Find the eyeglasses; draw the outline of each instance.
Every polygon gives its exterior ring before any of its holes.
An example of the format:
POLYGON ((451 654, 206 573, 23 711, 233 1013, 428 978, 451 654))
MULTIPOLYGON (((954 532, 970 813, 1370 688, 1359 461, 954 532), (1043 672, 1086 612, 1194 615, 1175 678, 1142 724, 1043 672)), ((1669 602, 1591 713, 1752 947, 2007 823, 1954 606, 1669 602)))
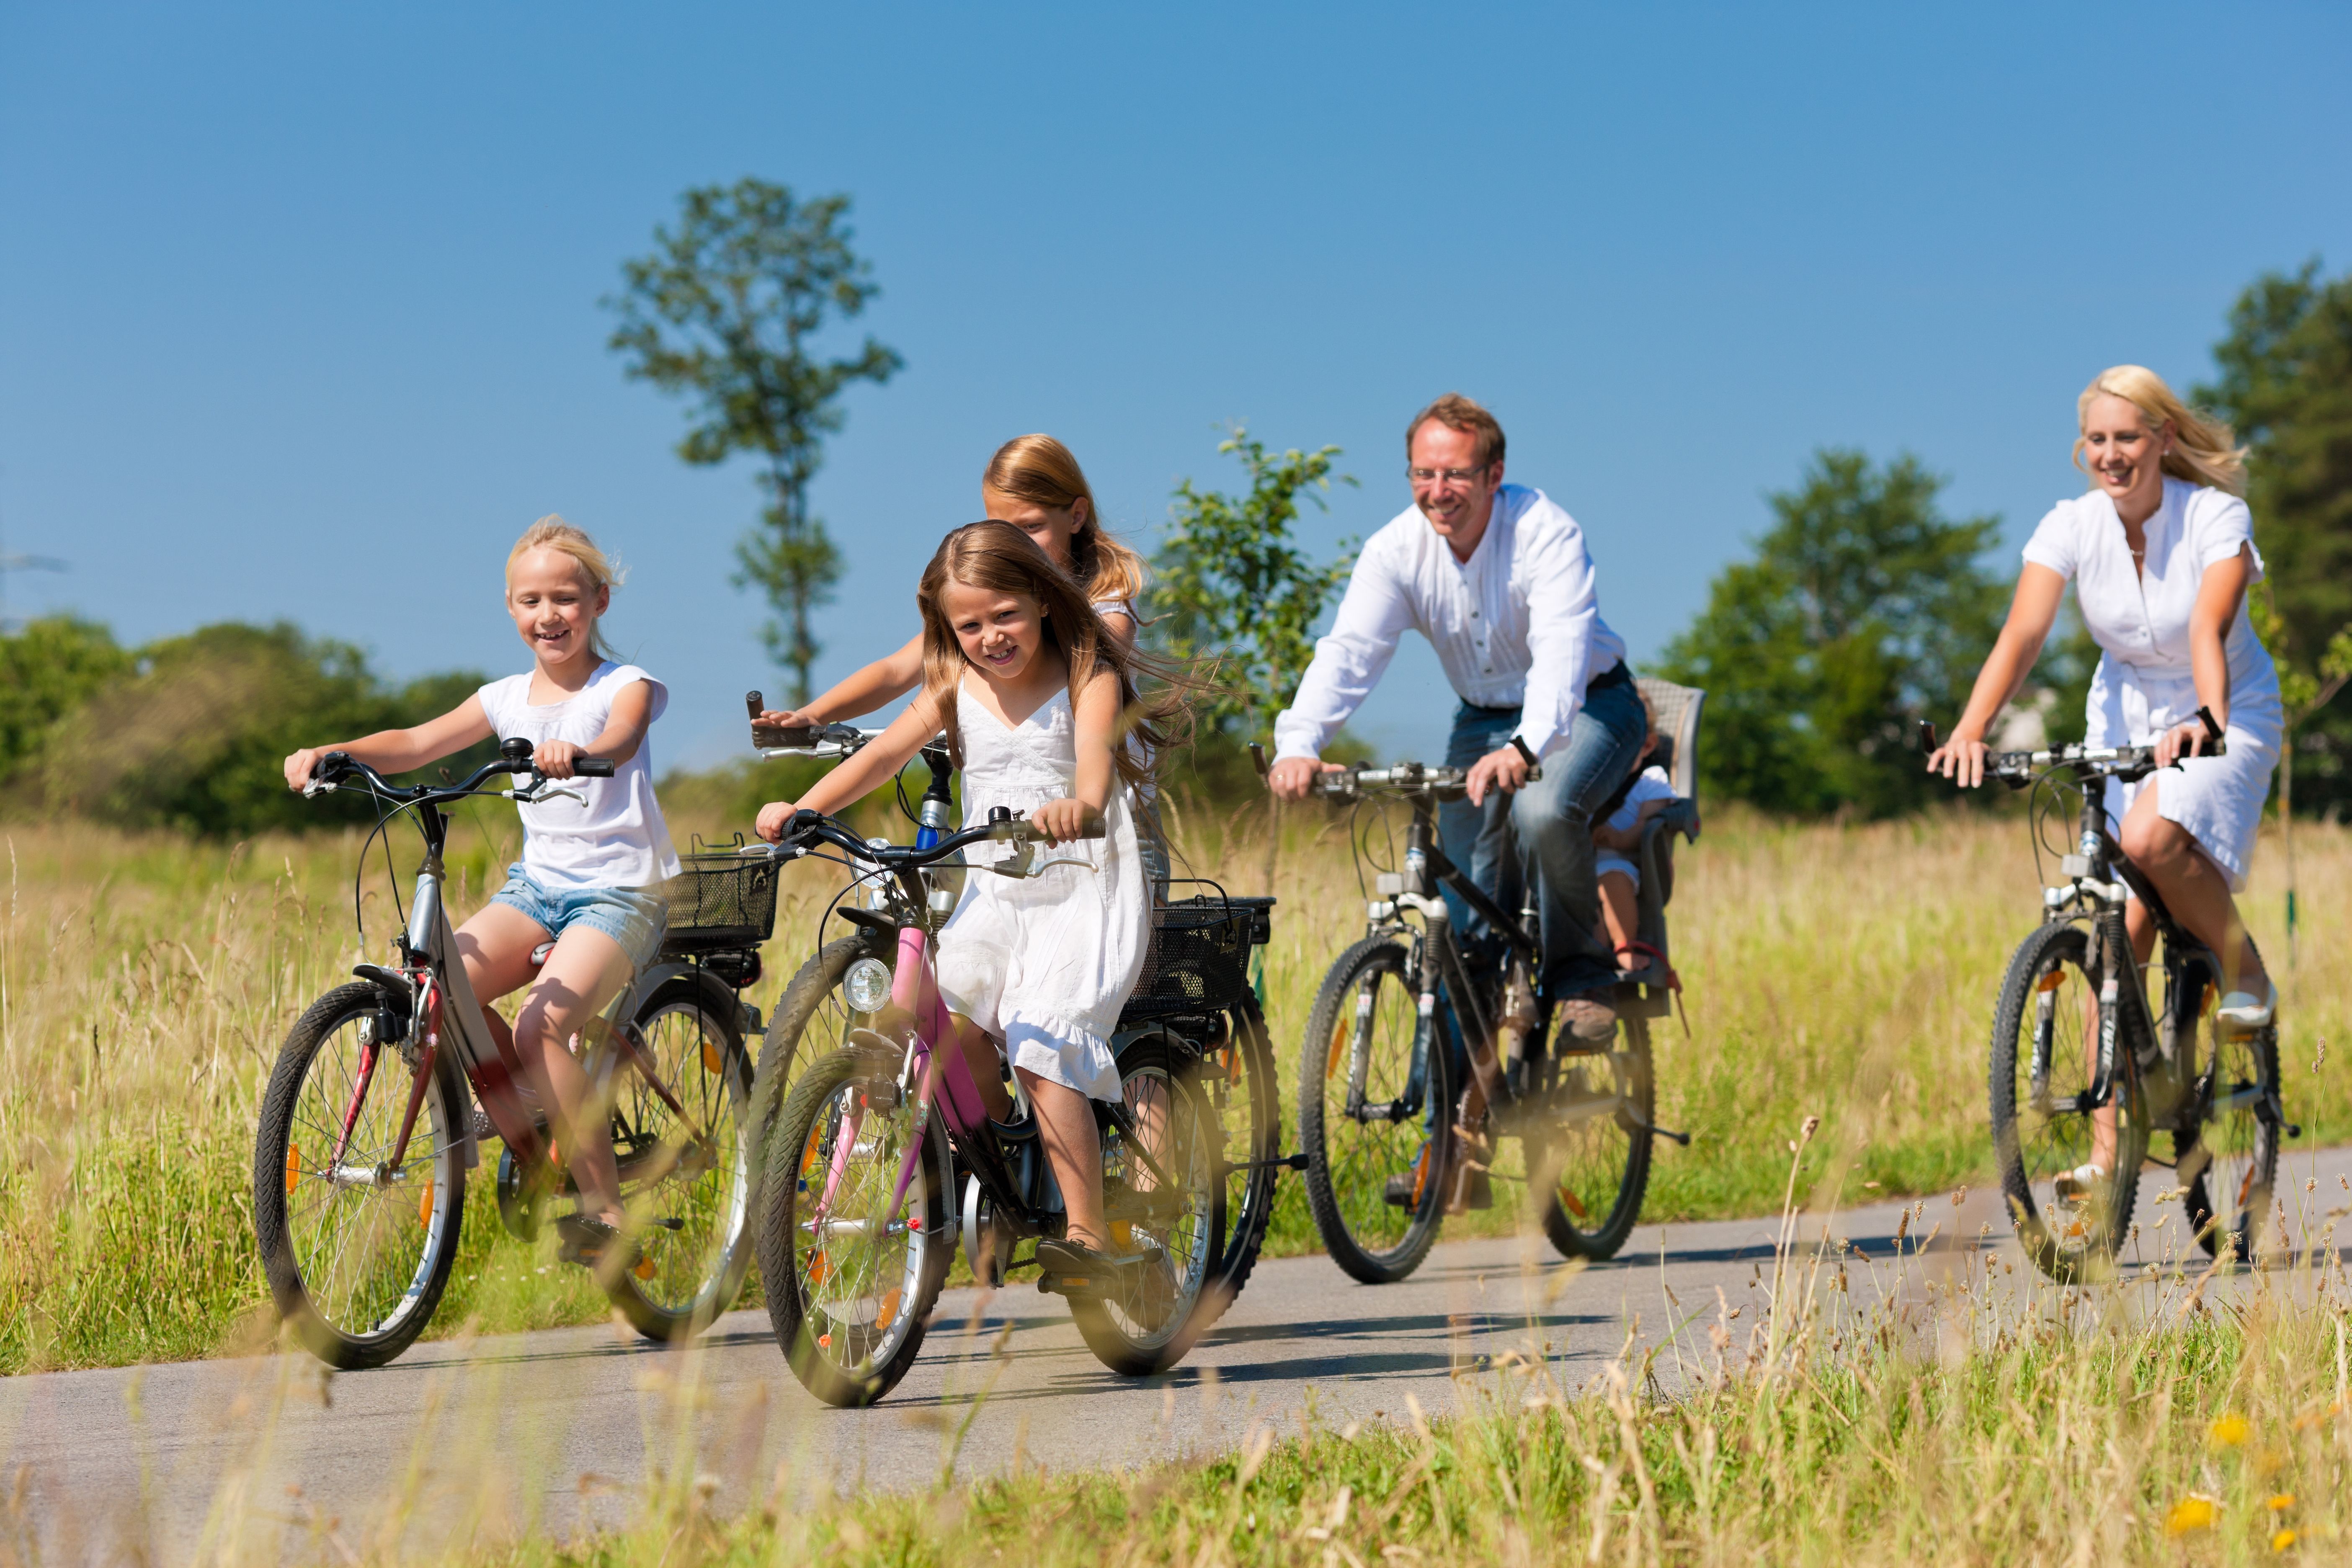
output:
POLYGON ((1409 467, 1406 471, 1409 480, 1415 484, 1427 484, 1442 479, 1453 483, 1465 484, 1471 482, 1484 474, 1491 465, 1483 464, 1473 467, 1437 468, 1423 467, 1409 467))

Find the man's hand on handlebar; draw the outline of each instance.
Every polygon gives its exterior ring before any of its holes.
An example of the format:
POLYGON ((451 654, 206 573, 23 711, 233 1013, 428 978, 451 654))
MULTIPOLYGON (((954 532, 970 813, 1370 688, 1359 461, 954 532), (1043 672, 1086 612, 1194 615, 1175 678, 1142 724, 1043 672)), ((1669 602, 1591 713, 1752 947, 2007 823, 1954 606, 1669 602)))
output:
POLYGON ((1506 795, 1514 795, 1528 783, 1529 768, 1527 761, 1517 748, 1507 743, 1476 760, 1466 775, 1465 787, 1468 801, 1474 805, 1482 805, 1488 790, 1498 789, 1506 795))
POLYGON ((289 789, 300 794, 311 782, 319 762, 328 754, 328 748, 303 748, 289 755, 284 761, 284 774, 289 789))
POLYGON ((1268 787, 1276 798, 1287 801, 1300 801, 1307 797, 1318 775, 1347 771, 1341 764, 1324 763, 1313 757, 1290 757, 1276 761, 1267 773, 1268 787))

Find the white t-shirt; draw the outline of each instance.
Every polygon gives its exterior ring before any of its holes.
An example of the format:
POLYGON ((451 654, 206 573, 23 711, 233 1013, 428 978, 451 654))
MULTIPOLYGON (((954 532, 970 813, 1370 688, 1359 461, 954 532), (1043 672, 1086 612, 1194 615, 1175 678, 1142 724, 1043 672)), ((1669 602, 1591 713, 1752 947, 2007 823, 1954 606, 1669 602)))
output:
MULTIPOLYGON (((608 779, 576 777, 561 784, 585 796, 585 803, 558 799, 519 806, 525 831, 523 865, 533 876, 553 888, 645 888, 678 874, 680 868, 656 797, 651 773, 650 731, 631 758, 608 779)), ((604 661, 580 692, 558 703, 532 705, 530 672, 487 683, 477 692, 495 733, 501 740, 520 737, 537 743, 557 739, 585 747, 604 731, 616 697, 630 685, 642 681, 651 689, 648 724, 661 716, 667 706, 667 688, 640 668, 604 661)))
POLYGON ((1664 768, 1654 765, 1643 769, 1633 781, 1621 806, 1607 820, 1607 827, 1622 832, 1636 826, 1641 806, 1651 800, 1670 801, 1678 797, 1664 768))

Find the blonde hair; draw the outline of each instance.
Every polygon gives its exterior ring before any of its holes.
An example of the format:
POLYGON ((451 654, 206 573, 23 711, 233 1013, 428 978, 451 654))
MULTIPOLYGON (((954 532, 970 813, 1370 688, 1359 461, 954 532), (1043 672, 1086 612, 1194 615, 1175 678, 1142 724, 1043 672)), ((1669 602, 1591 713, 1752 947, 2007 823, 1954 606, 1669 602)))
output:
MULTIPOLYGON (((592 590, 610 590, 625 582, 626 574, 596 545, 589 535, 557 514, 546 514, 528 528, 510 550, 504 572, 509 594, 516 562, 530 550, 546 547, 573 559, 592 590)), ((599 658, 617 661, 619 656, 604 637, 600 615, 591 632, 590 647, 599 658)))
MULTIPOLYGON (((1110 632, 1078 584, 1021 529, 1002 520, 985 520, 957 528, 944 538, 920 580, 917 599, 923 624, 923 691, 941 718, 951 757, 963 765, 956 694, 969 665, 942 601, 948 584, 1029 596, 1044 612, 1044 637, 1066 658, 1072 705, 1098 672, 1108 668, 1118 679, 1123 736, 1134 736, 1154 758, 1183 740, 1189 718, 1182 697, 1183 684, 1157 660, 1137 652, 1110 632), (1147 699, 1137 691, 1137 677, 1150 675, 1160 689, 1147 699)), ((1115 743, 1111 754, 1119 777, 1132 785, 1147 779, 1150 772, 1129 744, 1115 743)))
MULTIPOLYGON (((2078 399, 2078 433, 2094 400, 2105 395, 2118 397, 2135 405, 2154 433, 2168 421, 2173 426, 2172 442, 2160 461, 2163 474, 2234 495, 2243 495, 2245 448, 2234 445, 2234 433, 2227 422, 2187 406, 2158 374, 2143 366, 2126 363, 2105 370, 2092 381, 2078 399)), ((2087 440, 2079 434, 2073 449, 2074 465, 2089 473, 2084 458, 2087 440)))
POLYGON ((1013 438, 999 448, 983 471, 983 486, 1034 505, 1068 511, 1080 498, 1087 503, 1087 520, 1072 531, 1070 571, 1092 603, 1138 601, 1145 589, 1145 572, 1139 554, 1105 531, 1100 508, 1076 458, 1064 444, 1049 435, 1033 434, 1013 438))

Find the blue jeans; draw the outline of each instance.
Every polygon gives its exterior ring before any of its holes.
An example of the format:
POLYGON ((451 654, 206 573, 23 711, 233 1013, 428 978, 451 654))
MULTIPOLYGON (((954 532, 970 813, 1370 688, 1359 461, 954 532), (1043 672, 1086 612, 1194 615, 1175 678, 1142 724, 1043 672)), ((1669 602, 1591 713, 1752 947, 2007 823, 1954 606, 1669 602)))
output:
MULTIPOLYGON (((1476 885, 1507 912, 1517 913, 1529 885, 1540 889, 1540 992, 1556 1000, 1615 983, 1614 958, 1594 933, 1601 920, 1591 834, 1595 816, 1636 764, 1647 730, 1646 716, 1629 672, 1622 663, 1591 680, 1565 744, 1542 760, 1542 777, 1511 796, 1492 793, 1481 807, 1460 799, 1439 806, 1441 847, 1476 885)), ((1457 710, 1445 757, 1447 766, 1465 767, 1505 744, 1518 724, 1519 711, 1463 704, 1457 710)), ((1502 943, 1450 888, 1444 892, 1455 928, 1472 964, 1500 963, 1502 943)))

